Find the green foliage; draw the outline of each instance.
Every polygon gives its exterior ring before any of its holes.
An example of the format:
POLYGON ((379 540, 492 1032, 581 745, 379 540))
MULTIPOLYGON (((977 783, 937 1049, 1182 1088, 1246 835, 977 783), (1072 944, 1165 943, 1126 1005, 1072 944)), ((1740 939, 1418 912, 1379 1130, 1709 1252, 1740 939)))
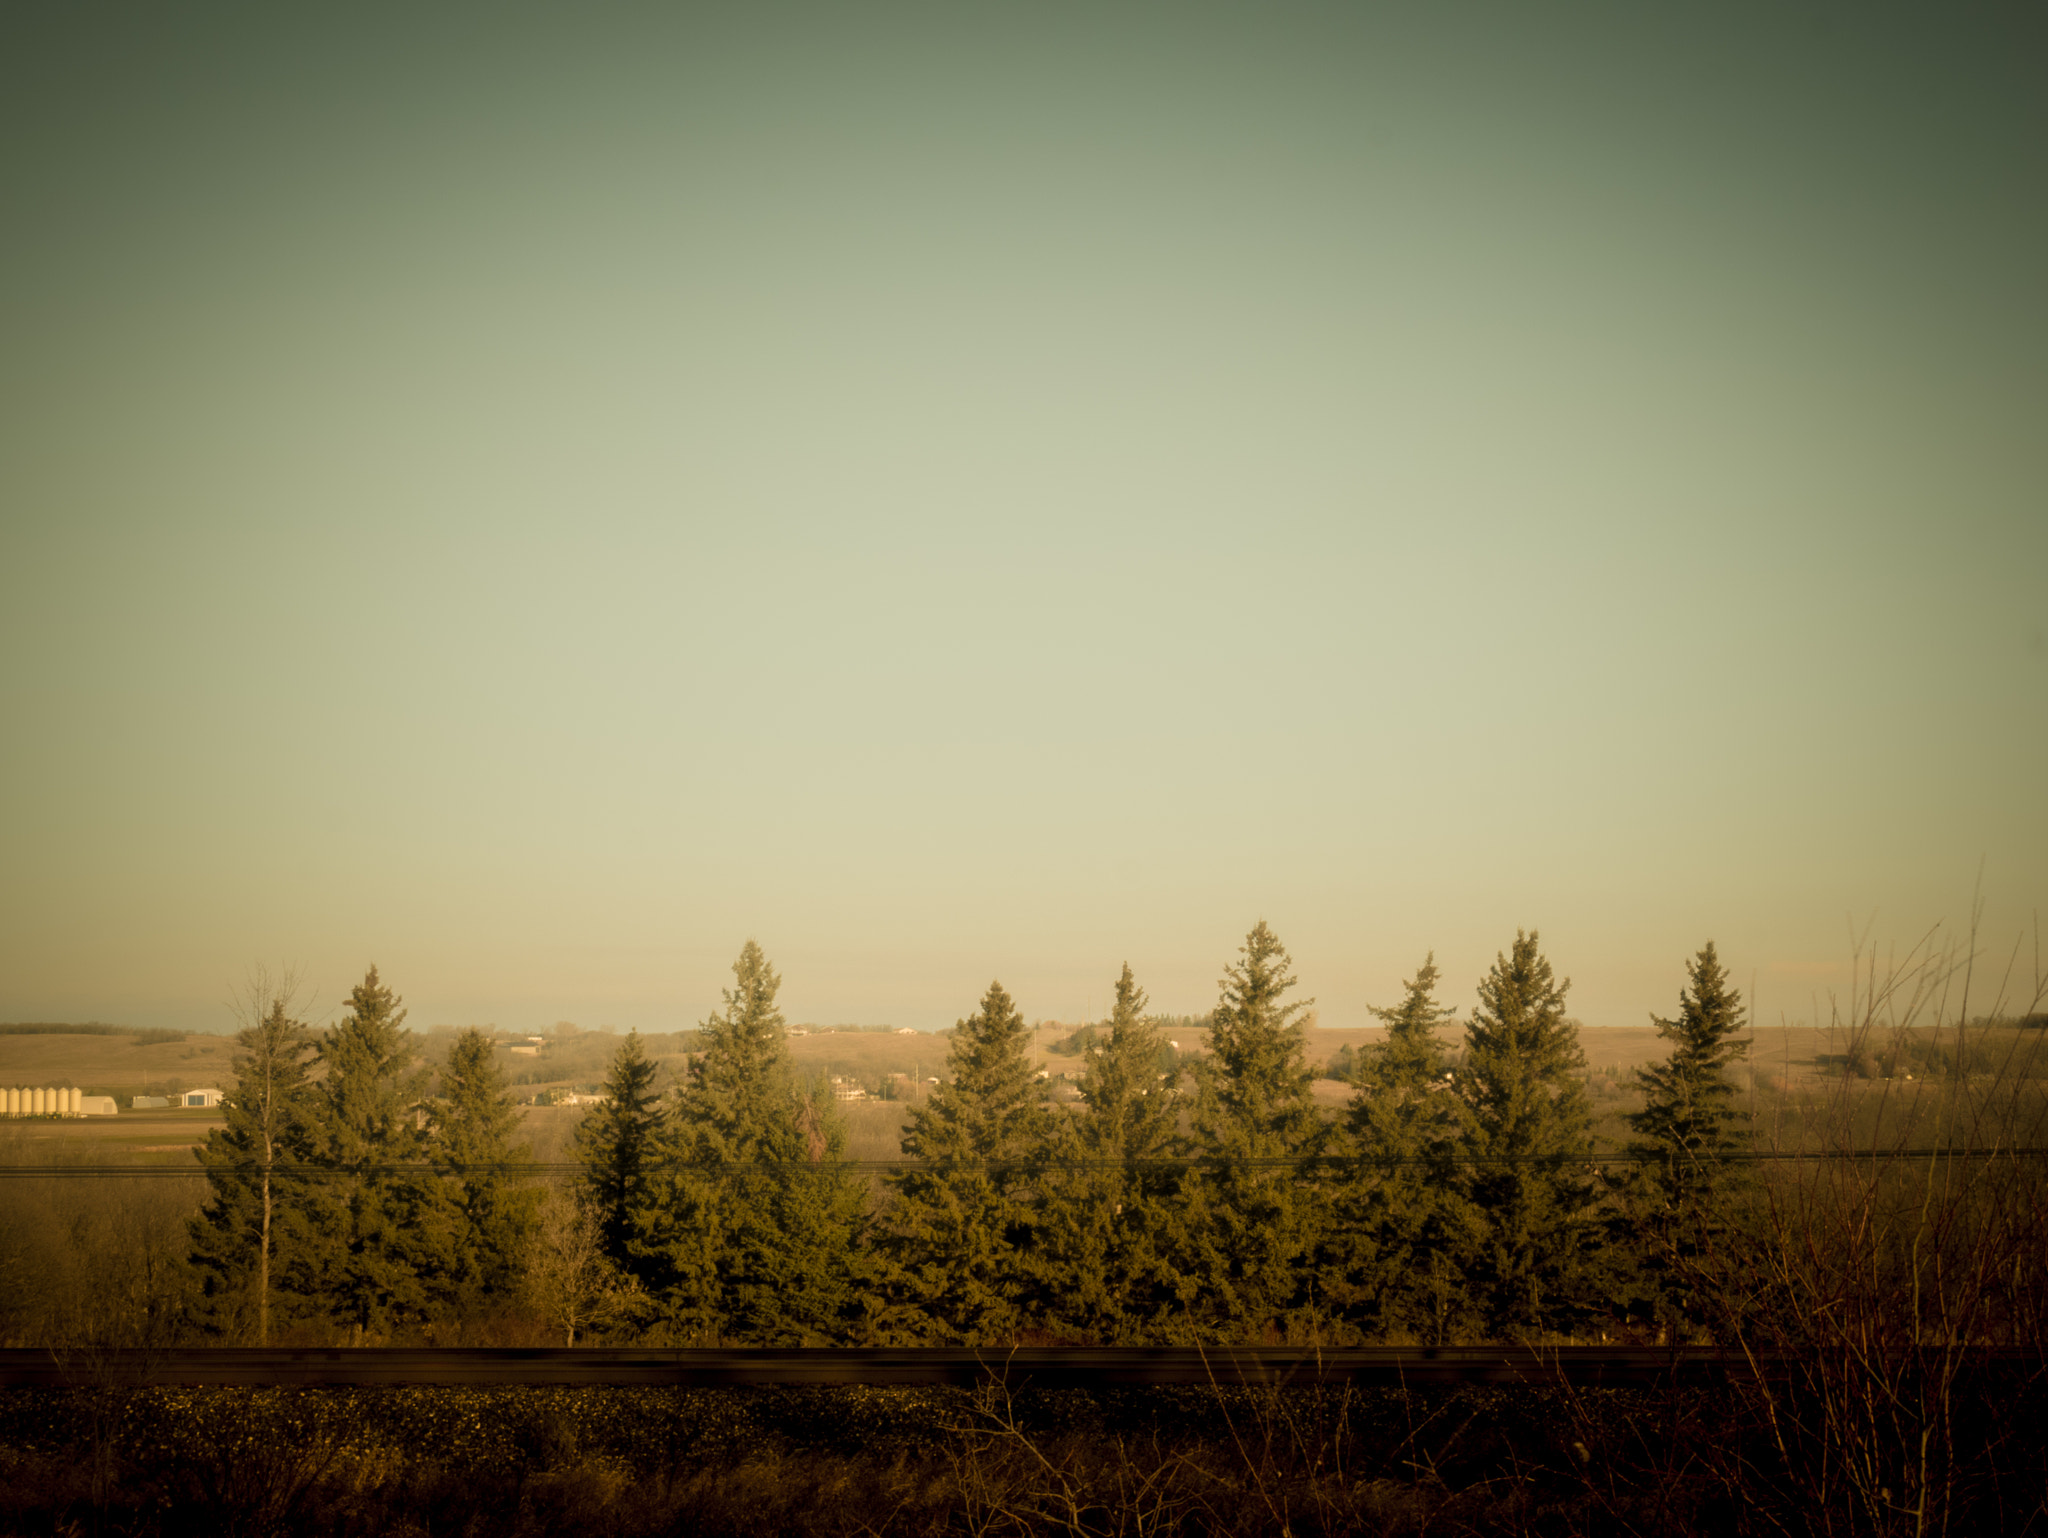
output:
POLYGON ((292 1014, 288 989, 256 989, 250 1001, 258 1016, 237 1035, 233 1085, 221 1097, 225 1125, 211 1130, 198 1156, 207 1171, 210 1193, 205 1207, 191 1219, 192 1261, 201 1278, 197 1321, 210 1333, 264 1345, 269 1333, 273 1258, 281 1252, 294 1256, 307 1251, 308 1176, 276 1165, 304 1165, 317 1155, 314 1095, 307 1070, 312 1041, 306 1025, 292 1014))
POLYGON ((1625 1117, 1634 1135, 1626 1150, 1640 1161, 1618 1227, 1635 1261, 1630 1303, 1648 1307, 1660 1320, 1695 1319, 1714 1305, 1696 1295, 1700 1257, 1718 1246, 1726 1202, 1746 1180, 1747 1171, 1724 1161, 1746 1141, 1735 1130, 1734 1088, 1727 1070, 1747 1053, 1744 1011, 1710 940, 1688 967, 1689 986, 1681 992, 1678 1019, 1652 1017, 1660 1036, 1672 1045, 1668 1059, 1632 1075, 1645 1096, 1642 1109, 1625 1117))
POLYGON ((1674 1021, 1652 1016, 1659 1036, 1672 1044, 1670 1058, 1635 1074, 1645 1098, 1643 1108, 1626 1119, 1637 1136, 1627 1151, 1647 1162, 1647 1170, 1665 1204, 1676 1211, 1708 1204, 1725 1168, 1720 1161, 1742 1144, 1735 1132, 1734 1086, 1728 1079, 1728 1069, 1747 1054, 1749 1044, 1739 1036, 1747 1024, 1740 1000, 1709 941, 1688 966, 1689 987, 1680 993, 1680 1014, 1674 1021))
POLYGON ((735 986, 724 993, 724 1009, 702 1026, 706 1050, 693 1060, 659 1138, 666 1167, 649 1185, 647 1202, 635 1215, 634 1253, 649 1263, 672 1327, 687 1339, 793 1345, 843 1340, 854 1320, 864 1262, 857 1245, 863 1222, 861 1191, 844 1164, 844 1136, 827 1085, 798 1086, 788 1057, 785 1020, 775 1002, 780 980, 755 942, 749 939, 734 966, 735 986))
POLYGON ((1172 1163, 1182 1156, 1176 1076, 1158 1071, 1164 1040, 1144 1015, 1146 998, 1126 963, 1116 986, 1114 1009, 1106 1030, 1090 1039, 1080 1085, 1083 1113, 1055 1120, 1040 1188, 1038 1231, 1032 1257, 1048 1323, 1108 1343, 1132 1343, 1174 1335, 1197 1289, 1187 1267, 1189 1241, 1185 1223, 1187 1170, 1172 1163))
POLYGON ((489 1037, 472 1027, 458 1034, 441 1072, 441 1094, 433 1107, 430 1126, 434 1161, 448 1179, 456 1224, 449 1281, 461 1306, 471 1307, 486 1299, 507 1298, 517 1287, 523 1251, 533 1226, 534 1197, 493 1166, 525 1157, 528 1150, 511 1145, 517 1122, 489 1037))
POLYGON ((1386 1041, 1359 1053, 1350 1078, 1356 1087, 1346 1110, 1344 1142, 1353 1162, 1334 1192, 1334 1213, 1323 1267, 1325 1294, 1336 1308, 1365 1333, 1414 1335, 1441 1342, 1452 1335, 1463 1290, 1460 1262, 1472 1249, 1471 1209, 1455 1196, 1461 1179, 1456 1160, 1464 1127, 1463 1102, 1449 1088, 1445 1051, 1435 1032, 1456 1010, 1437 1005, 1434 994, 1440 975, 1431 954, 1409 982, 1401 1005, 1372 1012, 1389 1027, 1386 1041))
POLYGON ((648 1197, 649 1164, 656 1156, 661 1116, 655 1084, 659 1067, 647 1058, 641 1036, 635 1030, 616 1051, 604 1087, 605 1100, 588 1111, 576 1125, 573 1148, 582 1169, 582 1197, 597 1217, 604 1253, 613 1265, 637 1276, 646 1269, 629 1250, 636 1231, 635 1215, 645 1207, 648 1197))
POLYGON ((914 1114, 902 1141, 903 1154, 926 1165, 894 1176, 887 1249, 897 1264, 901 1304, 915 1322, 909 1328, 968 1346, 1004 1339, 1017 1327, 1031 1281, 1024 1257, 1034 1239, 1031 1163, 1041 1156, 1052 1124, 1029 1062, 1029 1028, 1000 983, 991 984, 976 1013, 957 1024, 949 1042, 947 1079, 914 1114))
POLYGON ((1284 946, 1262 919, 1247 936, 1238 962, 1227 969, 1210 1033, 1211 1057, 1200 1065, 1194 1123, 1198 1149, 1211 1162, 1197 1193, 1198 1253, 1206 1300, 1216 1323, 1232 1331, 1259 1331, 1307 1302, 1308 1265, 1324 1219, 1325 1191, 1311 1171, 1328 1141, 1328 1129, 1314 1108, 1301 1014, 1313 1001, 1282 1002, 1296 984, 1284 946))
POLYGON ((321 1161, 333 1173, 316 1184, 309 1202, 318 1243, 291 1272, 293 1290, 322 1297, 334 1316, 363 1337, 428 1319, 454 1283, 457 1224, 454 1209, 440 1182, 419 1166, 430 1153, 424 1125, 428 1082, 397 997, 372 968, 351 992, 345 1017, 318 1043, 324 1074, 319 1099, 321 1161))
POLYGON ((1081 1026, 1067 1035, 1049 1044, 1046 1049, 1050 1054, 1071 1057, 1085 1055, 1104 1035, 1103 1029, 1099 1024, 1092 1023, 1081 1026))
POLYGON ((1468 1023, 1466 1065, 1457 1082, 1467 1113, 1462 1122, 1462 1151, 1475 1161, 1468 1190, 1483 1230, 1469 1278, 1484 1327, 1497 1335, 1565 1327, 1587 1303, 1588 1261, 1596 1233, 1590 1218, 1596 1192, 1586 1170, 1592 1151, 1591 1115, 1583 1083, 1585 1063, 1575 1024, 1564 1012, 1569 981, 1557 981, 1533 931, 1522 935, 1479 984, 1479 1003, 1468 1023))

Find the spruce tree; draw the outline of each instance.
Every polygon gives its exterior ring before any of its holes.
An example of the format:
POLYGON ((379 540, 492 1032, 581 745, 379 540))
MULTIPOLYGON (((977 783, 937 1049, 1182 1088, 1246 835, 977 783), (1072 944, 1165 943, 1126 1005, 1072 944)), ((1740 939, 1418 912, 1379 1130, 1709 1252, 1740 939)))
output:
POLYGON ((1345 1135, 1355 1162, 1338 1188, 1325 1286, 1334 1304, 1367 1334, 1420 1336, 1441 1343, 1451 1334, 1464 1281, 1456 1273, 1470 1234, 1464 1204, 1449 1197, 1455 1187, 1461 1103, 1447 1083, 1446 1054, 1436 1030, 1457 1013, 1434 1000, 1440 975, 1431 953, 1409 982, 1401 1005, 1371 1012, 1387 1026, 1386 1040, 1359 1053, 1350 1076, 1354 1089, 1345 1114, 1345 1135))
POLYGON ((524 1156, 527 1150, 511 1146, 517 1122, 489 1037, 473 1027, 457 1035, 441 1073, 440 1094, 433 1107, 430 1130, 433 1159, 447 1181, 456 1224, 450 1281, 458 1302, 467 1309, 486 1299, 503 1300, 517 1290, 523 1251, 533 1223, 534 1193, 515 1184, 500 1166, 524 1156))
POLYGON ((1639 1219, 1645 1229, 1637 1246, 1645 1279, 1660 1310, 1690 1311, 1690 1278, 1696 1261, 1712 1243, 1732 1190, 1740 1185, 1739 1170, 1725 1161, 1742 1147, 1728 1069, 1748 1052, 1743 1005, 1709 941, 1688 966, 1689 987, 1680 991, 1680 1013, 1675 1021, 1651 1016, 1660 1036, 1672 1044, 1666 1062, 1636 1071, 1645 1105, 1627 1118, 1635 1135, 1627 1151, 1639 1160, 1639 1219))
POLYGON ((724 991, 724 1009, 703 1023, 704 1050, 694 1058, 659 1135, 664 1167, 650 1187, 631 1248, 651 1264, 673 1327, 688 1339, 764 1345, 816 1344, 844 1339, 854 1312, 862 1195, 843 1159, 844 1138, 827 1088, 799 1086, 788 1057, 785 1020, 775 1000, 781 982, 756 943, 749 939, 734 965, 735 987, 724 991))
POLYGON ((1161 1073, 1166 1043, 1144 1013, 1147 1001, 1126 963, 1116 986, 1112 1016, 1086 1047, 1080 1090, 1084 1109, 1077 1115, 1056 1115, 1041 1182, 1040 1223, 1033 1257, 1047 1323, 1107 1343, 1135 1343, 1173 1332, 1197 1290, 1188 1269, 1184 1153, 1175 1073, 1161 1073))
POLYGON ((1226 970, 1209 1037, 1210 1057, 1200 1067, 1195 1129, 1199 1150, 1207 1165, 1198 1242, 1215 1326, 1227 1334, 1256 1337, 1298 1308, 1314 1303, 1306 1285, 1324 1221, 1325 1194, 1315 1168, 1326 1144, 1326 1129, 1314 1106, 1301 1015, 1313 1001, 1282 1002, 1296 984, 1284 946, 1262 919, 1248 935, 1237 962, 1226 970))
POLYGON ((330 1172, 317 1189, 313 1211, 326 1245, 297 1281, 320 1296, 357 1340, 428 1321, 453 1284, 456 1225, 452 1205, 423 1162, 429 1154, 424 1124, 429 1074, 421 1064, 398 997, 372 968, 349 995, 347 1012, 317 1045, 324 1072, 319 1099, 321 1162, 330 1172))
POLYGON ((877 1264, 867 1242, 870 1219, 865 1183, 846 1160, 846 1129, 830 1084, 821 1077, 806 1083, 794 1082, 781 1116, 771 1123, 758 1171, 741 1193, 742 1221, 731 1250, 737 1262, 728 1273, 727 1326, 752 1344, 796 1346, 848 1344, 863 1334, 876 1305, 877 1264))
POLYGON ((659 1156, 658 1140, 661 1123, 660 1095, 655 1086, 660 1066, 648 1058, 637 1030, 630 1033, 614 1055, 604 1087, 604 1098, 577 1122, 571 1147, 582 1168, 580 1196, 594 1214, 605 1259, 625 1274, 643 1278, 647 1264, 629 1249, 637 1233, 637 1219, 648 1203, 649 1163, 659 1156))
POLYGON ((1031 1185, 1052 1124, 1027 1054, 1030 1030, 1005 989, 992 982, 975 1014, 957 1023, 948 1048, 946 1079, 913 1114, 900 1146, 920 1166, 890 1177, 895 1196, 886 1240, 910 1319, 901 1326, 963 1345, 994 1344, 1010 1338, 1020 1325, 1031 1282, 1025 1259, 1034 1237, 1031 1185))
POLYGON ((1720 1161, 1742 1145, 1731 1124, 1737 1120, 1728 1070, 1748 1053, 1748 1042, 1739 1037, 1747 1024, 1740 995, 1731 986, 1710 940, 1688 966, 1689 988, 1681 990, 1678 1019, 1651 1017, 1659 1035, 1672 1045, 1667 1062, 1636 1071, 1645 1106, 1627 1118, 1636 1136, 1628 1151, 1646 1163, 1648 1172, 1665 1204, 1675 1212, 1708 1206, 1725 1167, 1720 1161))
POLYGON ((306 1165, 316 1154, 312 1088, 307 1068, 313 1041, 305 1024, 293 1014, 294 980, 288 975, 276 984, 259 971, 238 1007, 249 1022, 237 1035, 232 1086, 222 1096, 223 1126, 210 1131, 198 1157, 206 1169, 211 1194, 202 1210, 190 1220, 192 1260, 200 1279, 199 1321, 210 1333, 249 1338, 257 1346, 268 1346, 272 1325, 273 1257, 281 1251, 295 1255, 306 1248, 306 1165))
POLYGON ((1461 1151, 1471 1160, 1469 1194, 1484 1230, 1471 1278, 1487 1329, 1514 1334, 1568 1326, 1586 1302, 1589 1253, 1594 1246, 1591 1115, 1582 1080, 1584 1061, 1576 1024, 1564 1012, 1569 980, 1558 981, 1539 949, 1537 933, 1519 934, 1510 954, 1502 955, 1479 985, 1479 1002, 1468 1023, 1466 1061, 1457 1081, 1466 1109, 1461 1151))

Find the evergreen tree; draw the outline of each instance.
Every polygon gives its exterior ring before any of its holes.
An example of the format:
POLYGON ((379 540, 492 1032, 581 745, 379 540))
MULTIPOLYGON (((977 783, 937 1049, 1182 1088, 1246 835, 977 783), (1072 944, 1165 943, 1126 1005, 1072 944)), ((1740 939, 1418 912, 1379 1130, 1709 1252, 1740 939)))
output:
POLYGON ((296 1281, 325 1300, 336 1318, 350 1326, 356 1339, 427 1321, 453 1282, 456 1225, 452 1205, 423 1162, 429 1153, 423 1128, 429 1075, 421 1064, 399 1000, 372 968, 351 992, 345 1017, 317 1044, 324 1073, 319 1100, 321 1161, 330 1172, 317 1189, 313 1213, 326 1245, 296 1281))
POLYGON ((519 1284, 523 1250, 533 1224, 534 1194, 513 1184, 501 1165, 526 1156, 526 1148, 513 1149, 511 1140, 517 1121, 489 1038, 473 1027, 458 1034, 441 1074, 441 1093, 432 1110, 431 1137, 434 1161, 450 1185, 456 1226, 450 1282, 463 1305, 511 1296, 519 1284))
POLYGON ((1324 1190, 1314 1171, 1326 1144, 1326 1129, 1314 1106, 1301 1014, 1313 1001, 1282 1002, 1296 983, 1286 949, 1262 919, 1248 935, 1237 963, 1226 970, 1210 1033, 1210 1059, 1201 1066, 1195 1128, 1200 1151, 1208 1164, 1199 1240, 1208 1296, 1216 1312, 1215 1325, 1229 1333, 1257 1335, 1293 1310, 1312 1302, 1305 1285, 1324 1219, 1324 1190))
POLYGON ((890 1178, 896 1196, 887 1242, 908 1308, 930 1332, 950 1342, 969 1345, 996 1343, 1014 1335, 1031 1282, 1024 1258, 1034 1238, 1031 1196, 1035 1160, 1041 1157, 1052 1124, 1028 1056, 1029 1028, 1001 984, 992 983, 975 1014, 957 1023, 947 1052, 947 1078, 912 1115, 902 1141, 904 1155, 922 1164, 890 1178))
POLYGON ((1725 1167, 1719 1162, 1742 1145, 1731 1124, 1737 1120, 1728 1069, 1747 1054, 1748 1042, 1739 1038, 1747 1023, 1739 994, 1732 987, 1710 940, 1688 966, 1689 988, 1680 991, 1680 1016, 1675 1020, 1651 1016, 1659 1036, 1672 1044, 1667 1062, 1636 1071, 1645 1099, 1643 1109, 1627 1117, 1636 1136, 1628 1151, 1643 1160, 1665 1204, 1676 1211, 1708 1205, 1725 1167))
POLYGON ((1672 1044, 1667 1062, 1636 1071, 1645 1098, 1643 1108, 1627 1118, 1636 1137, 1627 1148, 1639 1161, 1649 1245, 1639 1245, 1646 1277, 1664 1305, 1687 1310, 1691 1264, 1711 1242, 1731 1187, 1739 1183, 1725 1158, 1741 1148, 1728 1069, 1748 1052, 1748 1042, 1739 1037, 1748 1022, 1710 940, 1688 966, 1689 988, 1682 990, 1677 1020, 1651 1016, 1660 1036, 1672 1044))
POLYGON ((211 1130, 199 1156, 207 1171, 210 1193, 206 1206, 190 1220, 192 1259, 201 1279, 200 1320, 211 1333, 251 1337, 258 1347, 270 1343, 273 1255, 305 1249, 306 1165, 316 1153, 312 1089, 307 1068, 312 1042, 307 1026, 293 1014, 294 979, 288 974, 275 984, 259 970, 237 1008, 248 1024, 237 1034, 232 1086, 222 1097, 224 1126, 211 1130))
POLYGON ((855 1310, 862 1195, 844 1161, 844 1136, 826 1086, 799 1087, 788 1057, 785 1019, 775 1003, 781 980, 751 939, 734 965, 735 987, 724 992, 724 1009, 704 1023, 705 1048, 693 1061, 660 1135, 665 1168, 651 1187, 632 1248, 652 1264, 673 1325, 688 1338, 790 1346, 843 1339, 855 1310))
POLYGON ((1400 1005, 1371 1012, 1388 1026, 1386 1041, 1360 1052, 1352 1070, 1353 1093, 1344 1118, 1347 1138, 1356 1162, 1338 1192, 1326 1286, 1334 1303, 1367 1333, 1417 1335, 1442 1343, 1451 1333, 1464 1283, 1456 1268, 1469 1247, 1470 1228, 1464 1203, 1453 1199, 1462 1103, 1448 1088, 1445 1051, 1435 1032, 1457 1012, 1437 1004, 1433 993, 1440 977, 1431 954, 1415 974, 1400 1005))
POLYGON ((1126 963, 1116 986, 1114 1013, 1088 1044, 1080 1087, 1084 1112, 1056 1118, 1041 1186, 1041 1220, 1034 1256, 1048 1321, 1106 1343, 1133 1343, 1173 1332, 1197 1290, 1187 1266, 1185 1172, 1175 1074, 1161 1074, 1165 1042, 1144 1013, 1147 1001, 1126 963))
POLYGON ((637 1217, 648 1205, 649 1163, 659 1156, 660 1094, 655 1088, 659 1065, 647 1058, 637 1030, 630 1033, 613 1058, 604 1088, 606 1097, 582 1116, 576 1126, 571 1147, 582 1168, 581 1195, 595 1216, 603 1254, 621 1273, 644 1278, 646 1263, 629 1249, 637 1231, 637 1217))
POLYGON ((870 1221, 865 1183, 846 1160, 846 1130, 829 1082, 821 1078, 795 1086, 764 1142, 761 1166, 741 1196, 742 1221, 733 1250, 739 1261, 732 1269, 727 1316, 739 1337, 765 1345, 845 1344, 864 1334, 875 1307, 879 1267, 867 1241, 870 1221))
POLYGON ((1587 1170, 1592 1151, 1591 1116, 1582 1080, 1585 1065, 1575 1023, 1564 1013, 1569 981, 1557 981, 1538 947, 1537 933, 1519 934, 1510 955, 1501 956, 1479 986, 1479 1003, 1468 1023, 1466 1062, 1458 1083, 1466 1109, 1462 1151, 1471 1159, 1470 1198, 1485 1229, 1471 1280, 1488 1329, 1521 1332, 1565 1326, 1585 1302, 1586 1274, 1595 1232, 1590 1218, 1595 1191, 1587 1170))

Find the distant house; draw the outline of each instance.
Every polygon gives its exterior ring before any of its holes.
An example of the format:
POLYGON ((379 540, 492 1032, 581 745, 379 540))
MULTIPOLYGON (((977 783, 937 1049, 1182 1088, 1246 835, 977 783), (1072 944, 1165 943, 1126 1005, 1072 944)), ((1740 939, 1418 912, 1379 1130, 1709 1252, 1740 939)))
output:
POLYGON ((221 1092, 216 1088, 201 1088, 184 1091, 178 1098, 178 1105, 187 1108, 214 1108, 220 1106, 221 1092))
POLYGON ((541 1049, 535 1045, 514 1045, 509 1048, 510 1054, 531 1057, 536 1057, 541 1049))
POLYGON ((914 1028, 903 1027, 896 1029, 895 1034, 919 1034, 914 1028))

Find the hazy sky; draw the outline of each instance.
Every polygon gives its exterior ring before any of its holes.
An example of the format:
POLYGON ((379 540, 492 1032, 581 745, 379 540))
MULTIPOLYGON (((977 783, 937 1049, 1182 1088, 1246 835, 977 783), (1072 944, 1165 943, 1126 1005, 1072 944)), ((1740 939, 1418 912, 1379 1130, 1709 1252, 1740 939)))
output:
POLYGON ((428 1022, 676 1027, 705 1015, 749 935, 782 969, 791 1019, 950 1024, 999 976, 1030 1017, 1099 1013, 1125 959, 1162 1009, 1198 1011, 1253 921, 1273 923, 1328 1025, 1362 1024, 1433 946, 1457 1005, 1519 925, 1536 927, 1588 1025, 1672 1011, 1685 958, 1710 936, 1770 1019, 1844 982, 1852 926, 1888 944, 1967 917, 1980 861, 1989 938, 2008 947, 2048 894, 2048 12, 2018 8, 1563 7, 747 6, 421 10, 8 5, 0 23, 0 1017, 224 1027, 227 991, 255 961, 303 965, 328 1011, 372 960, 428 1022))

